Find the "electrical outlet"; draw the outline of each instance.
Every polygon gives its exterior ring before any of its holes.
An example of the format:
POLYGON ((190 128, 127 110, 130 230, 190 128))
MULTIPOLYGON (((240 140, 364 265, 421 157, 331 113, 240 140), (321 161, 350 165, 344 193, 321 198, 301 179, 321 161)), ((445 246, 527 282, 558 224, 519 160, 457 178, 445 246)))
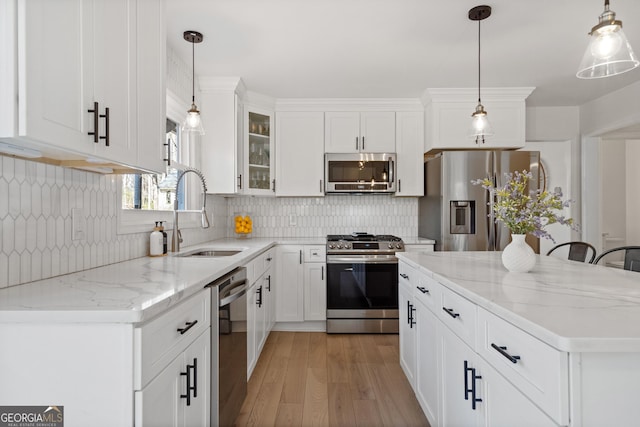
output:
POLYGON ((72 231, 72 240, 81 240, 85 238, 86 224, 82 208, 71 208, 72 231))
POLYGON ((296 214, 289 214, 289 226, 296 226, 297 224, 297 219, 295 215, 296 214))

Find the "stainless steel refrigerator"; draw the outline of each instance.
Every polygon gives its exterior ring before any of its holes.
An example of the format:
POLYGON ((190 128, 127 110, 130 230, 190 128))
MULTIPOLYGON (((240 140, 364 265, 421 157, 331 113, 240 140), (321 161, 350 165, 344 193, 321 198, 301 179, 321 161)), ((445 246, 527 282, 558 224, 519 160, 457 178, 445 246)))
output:
MULTIPOLYGON (((495 223, 491 206, 492 201, 489 192, 479 185, 473 185, 470 181, 481 178, 489 178, 499 186, 504 184, 504 173, 525 170, 532 172, 533 178, 529 183, 529 189, 536 190, 540 187, 539 151, 504 151, 500 150, 482 151, 446 151, 425 162, 424 184, 425 194, 419 201, 418 233, 420 237, 428 238, 436 240, 435 249, 441 251, 479 251, 502 250, 510 241, 510 232, 502 223, 495 223)), ((539 239, 527 234, 527 242, 539 254, 539 239)))

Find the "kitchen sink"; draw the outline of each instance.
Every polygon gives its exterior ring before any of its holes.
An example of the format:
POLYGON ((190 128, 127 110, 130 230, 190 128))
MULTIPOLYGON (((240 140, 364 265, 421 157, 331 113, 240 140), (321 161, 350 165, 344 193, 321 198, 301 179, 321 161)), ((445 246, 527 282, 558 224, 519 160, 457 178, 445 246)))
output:
POLYGON ((242 252, 242 250, 236 249, 199 249, 188 252, 178 255, 181 257, 223 257, 232 256, 242 252))

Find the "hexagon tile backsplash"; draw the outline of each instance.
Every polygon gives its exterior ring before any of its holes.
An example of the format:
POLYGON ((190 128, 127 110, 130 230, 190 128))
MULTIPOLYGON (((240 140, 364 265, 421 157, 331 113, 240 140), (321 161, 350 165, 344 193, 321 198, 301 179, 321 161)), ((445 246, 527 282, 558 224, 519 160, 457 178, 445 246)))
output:
MULTIPOLYGON (((4 156, 0 156, 0 278, 0 287, 10 286, 145 256, 148 254, 149 232, 117 235, 117 178, 113 175, 102 175, 4 156), (71 240, 71 212, 73 208, 82 208, 87 227, 84 239, 71 240)), ((226 236, 224 228, 210 228, 207 233, 190 233, 186 230, 185 239, 192 243, 226 236)), ((226 203, 223 197, 215 197, 214 203, 208 203, 209 210, 222 208, 222 218, 219 223, 224 224, 226 212, 226 203)), ((149 224, 150 233, 154 224, 149 224)))

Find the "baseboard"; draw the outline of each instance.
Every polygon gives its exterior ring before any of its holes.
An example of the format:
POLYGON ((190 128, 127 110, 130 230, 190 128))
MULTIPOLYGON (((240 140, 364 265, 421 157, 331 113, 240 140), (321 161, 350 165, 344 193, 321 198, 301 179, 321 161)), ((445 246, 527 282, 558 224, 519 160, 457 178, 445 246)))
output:
POLYGON ((326 321, 306 321, 304 322, 277 322, 272 329, 272 331, 297 332, 326 332, 326 321))

